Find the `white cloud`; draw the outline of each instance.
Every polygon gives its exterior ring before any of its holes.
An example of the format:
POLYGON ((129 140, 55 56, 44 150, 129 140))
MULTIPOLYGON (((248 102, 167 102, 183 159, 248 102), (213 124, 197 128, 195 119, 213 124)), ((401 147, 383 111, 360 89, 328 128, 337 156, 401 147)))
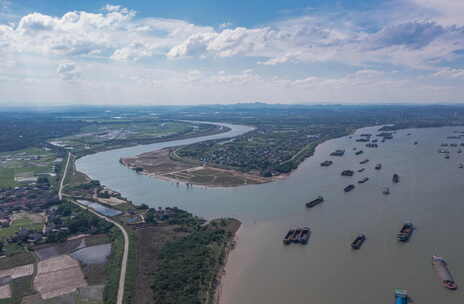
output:
POLYGON ((80 73, 79 73, 75 63, 70 62, 68 63, 63 63, 59 64, 56 71, 59 76, 64 80, 70 81, 72 80, 76 80, 80 78, 80 73))

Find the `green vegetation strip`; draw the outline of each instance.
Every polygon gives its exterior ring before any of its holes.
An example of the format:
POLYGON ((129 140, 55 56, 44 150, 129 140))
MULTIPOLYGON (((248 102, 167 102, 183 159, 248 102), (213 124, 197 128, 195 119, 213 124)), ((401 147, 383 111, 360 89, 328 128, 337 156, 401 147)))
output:
POLYGON ((218 269, 224 260, 224 248, 231 236, 231 234, 222 229, 204 229, 199 231, 195 231, 182 239, 170 242, 161 249, 159 270, 155 273, 152 287, 154 294, 154 303, 161 304, 187 303, 196 304, 212 303, 214 294, 214 283, 216 279, 218 269))
POLYGON ((122 258, 123 254, 124 246, 124 239, 121 231, 117 227, 113 227, 110 234, 112 241, 112 249, 111 254, 106 265, 106 275, 107 277, 104 292, 104 304, 115 304, 117 301, 117 295, 120 275, 122 258))
POLYGON ((126 226, 126 230, 129 236, 129 246, 128 259, 127 263, 125 284, 124 289, 125 289, 124 294, 124 304, 131 304, 135 302, 135 292, 137 269, 137 263, 136 259, 137 255, 136 240, 136 236, 133 230, 129 229, 126 226))

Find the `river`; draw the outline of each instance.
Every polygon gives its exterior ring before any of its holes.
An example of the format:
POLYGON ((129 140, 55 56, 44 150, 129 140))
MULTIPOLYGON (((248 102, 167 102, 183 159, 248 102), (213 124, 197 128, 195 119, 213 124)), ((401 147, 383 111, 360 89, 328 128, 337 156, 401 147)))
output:
MULTIPOLYGON (((166 147, 187 144, 209 139, 236 136, 249 131, 251 127, 227 125, 233 129, 227 133, 204 137, 107 151, 84 157, 77 161, 78 169, 137 203, 145 203, 151 206, 177 206, 198 215, 208 218, 223 216, 238 218, 244 223, 239 231, 237 245, 230 255, 223 281, 221 304, 237 304, 303 303, 326 304, 351 303, 355 304, 394 303, 394 288, 407 289, 415 303, 461 303, 464 299, 462 289, 453 292, 443 289, 431 267, 431 255, 441 255, 447 260, 458 284, 464 285, 464 244, 461 240, 464 229, 464 205, 462 201, 464 169, 458 169, 458 162, 464 162, 464 154, 456 153, 457 148, 452 148, 449 160, 436 152, 442 142, 458 142, 445 139, 457 128, 410 129, 396 132, 394 139, 382 144, 376 149, 370 149, 348 137, 331 140, 318 146, 314 155, 306 160, 286 179, 271 183, 222 189, 195 187, 191 189, 136 173, 120 165, 118 159, 166 147), (313 232, 308 245, 282 245, 282 237, 289 228, 299 225, 309 225, 313 232), (403 222, 411 220, 417 227, 409 243, 398 243, 395 238, 403 222), (358 233, 366 233, 367 239, 362 248, 355 252, 348 245, 358 233), (325 203, 307 210, 303 204, 318 195, 324 195, 325 203), (339 176, 343 169, 358 169, 362 167, 367 169, 350 177, 339 176), (346 149, 346 155, 340 158, 327 156, 336 149, 346 149), (335 162, 325 169, 318 164, 328 158, 335 162), (357 185, 353 191, 344 194, 343 188, 350 183, 357 185), (392 173, 400 174, 400 184, 392 185, 392 173), (355 156, 353 147, 363 148, 364 154, 355 156), (356 181, 365 176, 371 178, 364 184, 358 185, 356 181), (381 193, 385 186, 390 186, 391 194, 387 196, 381 193), (380 171, 373 169, 378 161, 384 165, 380 171), (358 162, 367 158, 371 161, 362 166, 358 162)), ((379 127, 359 129, 356 133, 375 132, 379 127)))

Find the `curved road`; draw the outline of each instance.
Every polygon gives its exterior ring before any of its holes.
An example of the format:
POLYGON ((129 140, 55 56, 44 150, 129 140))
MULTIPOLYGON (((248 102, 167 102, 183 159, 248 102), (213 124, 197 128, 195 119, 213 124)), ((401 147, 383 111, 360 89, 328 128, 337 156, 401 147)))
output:
MULTIPOLYGON (((110 218, 98 213, 94 210, 85 206, 84 206, 73 200, 70 200, 75 204, 80 207, 89 211, 99 217, 113 224, 120 229, 123 234, 124 240, 124 250, 122 259, 120 276, 118 288, 117 300, 116 304, 123 304, 124 296, 124 290, 126 274, 127 266, 128 255, 129 245, 129 238, 127 233, 125 229, 122 225, 110 218)), ((73 155, 69 152, 66 164, 60 184, 58 194, 60 201, 62 198, 62 192, 64 183, 68 170, 69 163, 72 156, 73 155)))

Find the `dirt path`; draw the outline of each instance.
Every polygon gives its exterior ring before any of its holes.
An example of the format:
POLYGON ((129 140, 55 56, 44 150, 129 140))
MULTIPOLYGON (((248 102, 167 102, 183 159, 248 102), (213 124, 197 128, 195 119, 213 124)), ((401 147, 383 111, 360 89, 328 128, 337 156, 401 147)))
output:
MULTIPOLYGON (((129 245, 129 237, 125 229, 122 225, 110 218, 98 213, 94 210, 85 206, 84 206, 73 200, 71 202, 84 209, 109 222, 113 224, 120 229, 123 234, 124 240, 124 249, 121 267, 117 298, 117 304, 123 304, 124 296, 124 290, 126 274, 127 266, 128 255, 129 245)), ((69 152, 67 161, 60 184, 60 187, 58 193, 60 200, 62 199, 62 192, 64 181, 67 175, 69 162, 72 156, 73 155, 69 152)))

